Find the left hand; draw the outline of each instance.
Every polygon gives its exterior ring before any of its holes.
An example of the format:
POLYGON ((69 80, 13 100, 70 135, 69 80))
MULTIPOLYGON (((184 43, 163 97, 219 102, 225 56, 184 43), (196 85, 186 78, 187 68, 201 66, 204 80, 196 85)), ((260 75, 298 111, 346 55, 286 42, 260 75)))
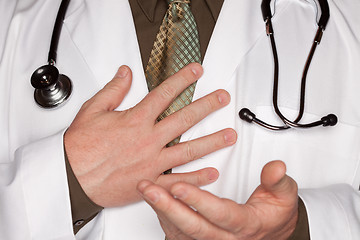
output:
POLYGON ((291 235, 295 228, 298 215, 298 205, 297 184, 293 179, 286 175, 286 167, 284 163, 280 161, 274 161, 265 165, 261 174, 261 183, 253 193, 246 204, 239 204, 231 200, 219 198, 210 193, 200 189, 198 187, 185 183, 176 183, 171 188, 170 193, 160 186, 146 180, 143 181, 138 184, 138 190, 149 205, 154 209, 158 216, 161 225, 166 235, 168 240, 183 240, 196 239, 200 240, 217 239, 230 239, 234 240, 243 239, 286 239, 291 235))

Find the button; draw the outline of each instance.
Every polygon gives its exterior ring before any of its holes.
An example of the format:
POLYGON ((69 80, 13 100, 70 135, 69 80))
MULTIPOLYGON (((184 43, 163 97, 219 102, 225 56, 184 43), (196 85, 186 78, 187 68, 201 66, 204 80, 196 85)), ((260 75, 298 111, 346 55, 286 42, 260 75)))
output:
POLYGON ((81 226, 84 222, 84 221, 82 218, 81 220, 77 220, 74 224, 76 226, 81 226))

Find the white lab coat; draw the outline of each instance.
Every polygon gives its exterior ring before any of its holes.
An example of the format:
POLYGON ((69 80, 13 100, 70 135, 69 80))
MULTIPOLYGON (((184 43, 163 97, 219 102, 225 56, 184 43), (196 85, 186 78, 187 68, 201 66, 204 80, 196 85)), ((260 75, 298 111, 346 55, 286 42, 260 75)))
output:
MULTIPOLYGON (((287 164, 288 174, 296 180, 300 188, 299 194, 305 203, 307 209, 312 239, 360 239, 360 197, 357 191, 360 181, 360 101, 359 97, 360 89, 360 2, 355 0, 329 0, 331 15, 327 29, 314 57, 308 75, 304 121, 314 121, 329 113, 336 113, 340 122, 334 127, 272 132, 244 122, 238 116, 238 111, 245 106, 252 109, 259 118, 275 124, 279 122, 273 112, 272 101, 273 65, 271 51, 260 10, 260 0, 225 0, 204 60, 204 75, 198 82, 194 98, 198 98, 219 88, 226 89, 233 99, 227 107, 212 114, 184 134, 182 140, 193 139, 229 127, 234 128, 239 136, 235 145, 173 170, 177 172, 189 171, 210 166, 216 167, 220 172, 220 180, 204 188, 217 195, 243 204, 259 183, 260 172, 264 164, 272 160, 281 159, 287 164)), ((57 68, 72 79, 74 88, 72 96, 67 104, 55 110, 45 110, 38 107, 33 100, 33 89, 29 82, 32 72, 46 62, 53 26, 60 0, 20 0, 16 1, 0 0, 0 134, 0 239, 47 239, 61 240, 74 239, 63 150, 63 134, 82 104, 110 80, 120 65, 129 65, 133 71, 133 82, 130 92, 118 109, 126 109, 134 105, 146 95, 147 91, 136 35, 128 0, 73 0, 70 4, 64 23, 58 51, 57 68)), ((279 102, 282 110, 291 120, 297 115, 301 73, 316 30, 315 6, 312 0, 277 0, 273 22, 280 61, 280 79, 279 102)), ((76 239, 163 239, 163 234, 155 215, 150 207, 143 202, 124 207, 105 209, 78 233, 76 239)))

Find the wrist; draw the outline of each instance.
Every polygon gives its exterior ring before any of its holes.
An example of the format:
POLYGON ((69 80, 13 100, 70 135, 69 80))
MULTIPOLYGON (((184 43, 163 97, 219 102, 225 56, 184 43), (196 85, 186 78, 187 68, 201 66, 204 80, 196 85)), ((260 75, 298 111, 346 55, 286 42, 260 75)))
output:
POLYGON ((84 191, 73 172, 67 158, 66 151, 65 153, 65 160, 66 168, 68 183, 70 197, 71 209, 73 224, 73 229, 75 234, 84 226, 96 216, 103 208, 92 201, 87 195, 84 191))

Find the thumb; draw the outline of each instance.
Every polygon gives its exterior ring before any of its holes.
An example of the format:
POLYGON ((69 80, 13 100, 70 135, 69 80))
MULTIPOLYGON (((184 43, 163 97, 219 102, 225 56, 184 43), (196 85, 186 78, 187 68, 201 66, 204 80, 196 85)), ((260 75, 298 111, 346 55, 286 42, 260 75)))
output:
POLYGON ((132 74, 130 69, 128 66, 122 65, 118 70, 113 79, 105 85, 103 89, 98 92, 91 100, 92 104, 91 103, 92 108, 97 110, 112 111, 120 105, 124 98, 127 94, 130 88, 132 80, 132 74))
POLYGON ((282 199, 293 198, 295 195, 297 200, 297 185, 295 181, 286 174, 286 164, 281 161, 273 161, 266 164, 263 169, 261 175, 261 184, 265 189, 276 197, 282 199))

